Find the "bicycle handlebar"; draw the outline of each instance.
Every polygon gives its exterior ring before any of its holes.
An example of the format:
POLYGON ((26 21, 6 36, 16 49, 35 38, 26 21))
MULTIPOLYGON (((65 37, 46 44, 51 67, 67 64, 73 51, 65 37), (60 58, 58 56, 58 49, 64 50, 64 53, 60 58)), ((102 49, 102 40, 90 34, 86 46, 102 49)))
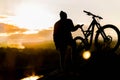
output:
POLYGON ((83 12, 87 13, 87 15, 99 18, 100 19, 104 19, 100 16, 95 15, 92 13, 84 10, 83 12))

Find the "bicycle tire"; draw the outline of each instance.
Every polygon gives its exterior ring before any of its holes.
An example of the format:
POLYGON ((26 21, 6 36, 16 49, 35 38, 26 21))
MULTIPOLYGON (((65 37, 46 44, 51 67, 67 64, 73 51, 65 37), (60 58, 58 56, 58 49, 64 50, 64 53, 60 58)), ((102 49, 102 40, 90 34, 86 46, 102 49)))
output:
POLYGON ((76 49, 78 52, 84 49, 85 49, 85 43, 84 39, 80 36, 78 36, 74 38, 74 40, 76 44, 76 49))
POLYGON ((97 32, 96 36, 95 36, 95 45, 97 47, 97 49, 101 49, 102 51, 112 51, 112 52, 115 52, 118 48, 120 43, 120 32, 119 32, 119 29, 116 26, 110 24, 106 25, 99 29, 97 32), (101 41, 99 37, 101 36, 101 31, 104 31, 108 39, 109 39, 109 42, 105 42, 105 40, 103 39, 103 43, 102 40, 101 41), (110 29, 114 31, 108 31, 108 35, 107 32, 105 30, 108 30, 110 29), (112 34, 114 32, 116 33, 116 35, 112 34), (113 41, 112 39, 115 39, 115 41, 113 41), (111 39, 111 42, 110 42, 110 39, 111 39), (106 45, 106 44, 109 44, 109 45, 106 45), (113 37, 111 37, 112 35, 113 37), (114 43, 114 46, 113 46, 114 43), (111 33, 111 35, 110 34, 111 33), (115 37, 115 36, 117 36, 115 37), (113 35, 114 35, 114 36, 113 35), (110 42, 110 43, 109 42, 110 42), (113 43, 112 43, 113 42, 113 43))

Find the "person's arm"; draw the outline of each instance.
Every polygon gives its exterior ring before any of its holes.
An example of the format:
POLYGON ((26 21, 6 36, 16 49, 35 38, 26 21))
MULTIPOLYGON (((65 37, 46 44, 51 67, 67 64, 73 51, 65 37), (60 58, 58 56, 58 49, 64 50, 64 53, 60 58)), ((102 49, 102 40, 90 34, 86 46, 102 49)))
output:
POLYGON ((81 25, 76 25, 73 30, 74 31, 76 31, 79 27, 81 25))
POLYGON ((81 25, 77 24, 79 25, 74 26, 72 20, 70 20, 70 27, 72 32, 75 31, 79 28, 80 28, 81 25))

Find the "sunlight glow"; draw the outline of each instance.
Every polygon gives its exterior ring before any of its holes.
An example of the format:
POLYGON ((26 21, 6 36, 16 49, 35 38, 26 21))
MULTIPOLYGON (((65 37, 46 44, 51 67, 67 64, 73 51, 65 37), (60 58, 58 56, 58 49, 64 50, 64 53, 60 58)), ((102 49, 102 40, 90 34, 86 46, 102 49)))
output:
POLYGON ((7 46, 11 48, 24 49, 25 49, 25 46, 21 45, 23 44, 19 42, 20 43, 8 43, 7 46))
POLYGON ((42 75, 38 76, 37 74, 36 76, 34 72, 32 75, 32 76, 27 77, 20 80, 36 80, 45 76, 42 75))
POLYGON ((85 60, 86 58, 86 60, 90 58, 91 56, 91 55, 90 51, 84 51, 82 55, 85 60))
POLYGON ((22 33, 25 34, 36 34, 40 31, 34 30, 29 30, 25 32, 22 33))
POLYGON ((49 10, 45 6, 32 3, 23 3, 22 5, 22 3, 19 5, 17 5, 15 10, 14 11, 14 15, 10 16, 11 15, 0 15, 1 19, 0 17, 0 22, 2 23, 11 24, 17 26, 21 28, 25 28, 31 30, 29 31, 34 30, 39 30, 48 29, 48 28, 53 26, 54 20, 56 19, 53 13, 49 10))
POLYGON ((15 12, 15 16, 13 20, 15 24, 21 27, 22 27, 33 30, 34 29, 41 29, 39 30, 45 29, 52 26, 51 21, 52 21, 52 17, 53 17, 52 13, 50 13, 50 11, 42 6, 33 4, 31 3, 25 3, 20 5, 16 8, 15 12))
POLYGON ((39 76, 31 76, 26 78, 20 79, 23 80, 35 80, 39 79, 39 76))
POLYGON ((0 33, 1 38, 2 36, 5 37, 9 36, 9 34, 5 33, 0 33))
POLYGON ((22 34, 19 32, 14 32, 12 33, 0 33, 0 37, 1 36, 5 37, 10 36, 14 34, 22 34))

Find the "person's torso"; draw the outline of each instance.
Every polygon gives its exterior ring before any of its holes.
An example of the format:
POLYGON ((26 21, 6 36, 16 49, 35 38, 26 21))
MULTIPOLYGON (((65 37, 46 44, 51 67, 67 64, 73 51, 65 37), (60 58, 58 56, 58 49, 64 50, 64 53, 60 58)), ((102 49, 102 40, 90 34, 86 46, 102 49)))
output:
POLYGON ((70 29, 71 25, 69 24, 71 24, 69 20, 68 19, 63 21, 62 20, 58 21, 55 25, 54 30, 54 35, 59 41, 60 42, 66 43, 70 43, 72 39, 71 28, 70 29))

